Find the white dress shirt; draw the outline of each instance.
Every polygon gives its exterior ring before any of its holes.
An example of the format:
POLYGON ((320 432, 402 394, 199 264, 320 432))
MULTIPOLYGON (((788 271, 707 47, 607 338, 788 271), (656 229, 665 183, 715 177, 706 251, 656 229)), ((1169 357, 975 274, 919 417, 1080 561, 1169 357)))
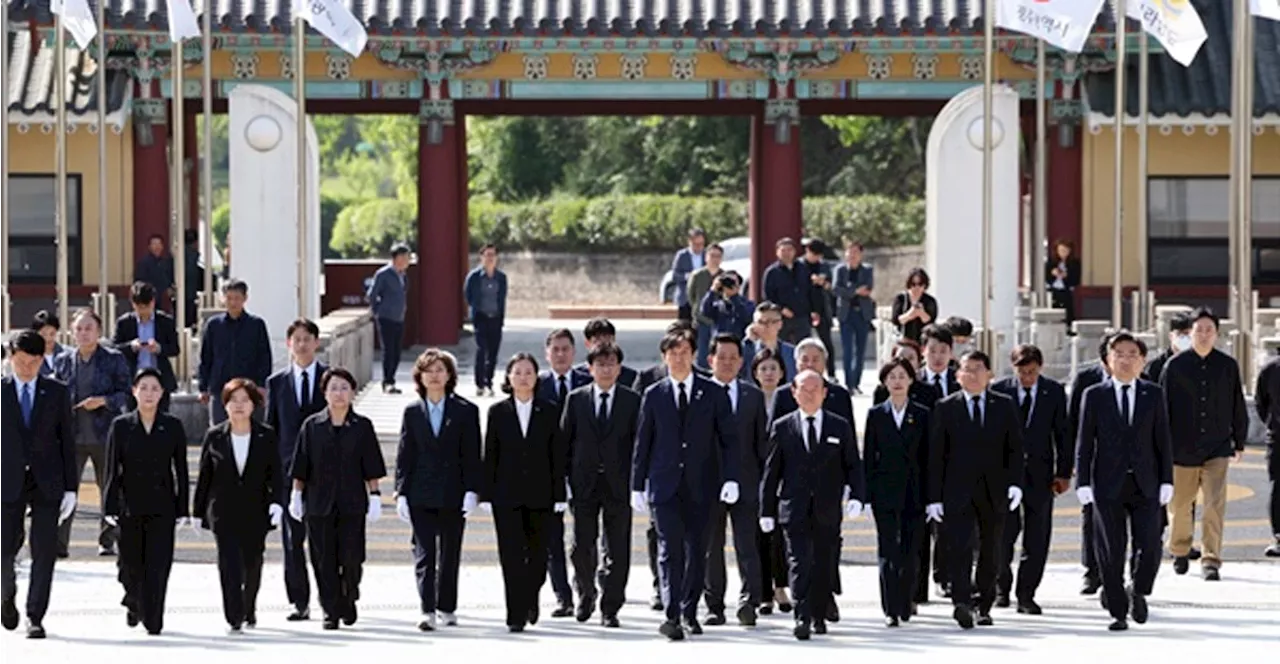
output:
POLYGON ((604 394, 608 395, 608 399, 605 405, 606 417, 611 415, 614 399, 617 389, 616 383, 606 391, 601 391, 598 385, 593 383, 592 387, 593 403, 593 414, 598 414, 601 404, 601 395, 604 394))
POLYGON ((1017 382, 1017 397, 1016 402, 1020 408, 1024 400, 1030 398, 1030 404, 1028 414, 1028 422, 1034 416, 1036 404, 1038 388, 1039 383, 1037 378, 1037 382, 1028 388, 1020 382, 1017 382), (1027 390, 1030 390, 1029 397, 1027 390))
POLYGON ((965 399, 967 409, 971 419, 975 419, 980 424, 984 424, 985 420, 984 416, 986 396, 985 392, 977 394, 972 394, 963 390, 963 395, 965 399), (973 397, 979 397, 978 411, 975 418, 973 397))
POLYGON ((553 390, 560 402, 567 398, 569 392, 573 390, 572 368, 560 375, 553 370, 550 371, 550 376, 553 386, 553 390), (564 382, 564 391, 561 391, 561 381, 562 377, 564 382))
POLYGON ((311 395, 304 395, 302 388, 302 378, 303 374, 307 375, 308 384, 314 395, 316 387, 316 364, 314 360, 308 367, 301 367, 296 364, 292 364, 292 371, 294 383, 295 393, 297 397, 297 403, 301 404, 310 399, 311 395))
POLYGON ((238 473, 242 476, 246 465, 250 439, 251 434, 241 434, 231 433, 231 439, 234 458, 238 473))
POLYGON ((902 428, 903 423, 908 402, 904 401, 901 409, 899 409, 890 402, 890 409, 895 421, 895 423, 898 429, 902 428))
POLYGON ((532 413, 533 400, 523 401, 517 399, 513 399, 522 434, 528 436, 528 428, 532 413))
POLYGON ((680 390, 679 386, 683 384, 685 388, 685 394, 691 405, 693 398, 693 393, 694 375, 691 371, 683 381, 677 381, 674 377, 668 376, 668 381, 672 384, 673 400, 678 410, 679 407, 680 390))
POLYGON ((938 385, 941 392, 941 397, 949 396, 948 391, 948 375, 949 369, 945 369, 941 372, 935 373, 926 366, 925 371, 926 378, 925 382, 931 385, 938 385), (935 383, 935 376, 941 377, 935 383))
POLYGON ((823 409, 818 409, 813 415, 814 435, 818 437, 818 440, 810 440, 808 431, 809 427, 809 420, 810 415, 800 411, 802 435, 805 442, 806 450, 812 451, 821 441, 823 418, 823 409))
POLYGON ((1135 413, 1136 399, 1136 380, 1128 383, 1121 383, 1120 381, 1113 379, 1114 391, 1118 412, 1123 414, 1124 410, 1123 401, 1127 395, 1129 415, 1129 421, 1125 423, 1132 425, 1132 419, 1135 413), (1130 388, 1126 395, 1121 387, 1126 385, 1130 388))
POLYGON ((721 387, 728 387, 727 391, 733 412, 736 413, 738 408, 739 388, 736 380, 733 380, 728 383, 723 383, 712 377, 712 382, 721 387))

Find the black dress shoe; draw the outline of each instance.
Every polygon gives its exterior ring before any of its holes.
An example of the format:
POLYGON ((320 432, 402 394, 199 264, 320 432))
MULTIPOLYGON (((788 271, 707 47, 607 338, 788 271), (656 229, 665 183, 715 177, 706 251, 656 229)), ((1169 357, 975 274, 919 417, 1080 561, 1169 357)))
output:
POLYGON ((651 610, 656 611, 662 611, 666 608, 660 594, 656 593, 651 597, 650 606, 651 610))
POLYGON ((536 625, 540 616, 540 609, 536 604, 531 607, 527 613, 527 623, 530 625, 536 625))
POLYGON ((516 624, 512 625, 508 625, 508 631, 511 633, 519 633, 523 632, 525 628, 524 625, 516 624))
POLYGON ((727 621, 723 611, 719 612, 710 612, 705 619, 705 623, 709 626, 720 626, 725 625, 727 621))
POLYGON ((1042 608, 1033 600, 1027 599, 1025 600, 1018 600, 1017 605, 1017 613, 1029 615, 1042 615, 1042 608))
POLYGON ((840 621, 840 614, 838 606, 833 597, 828 605, 825 616, 825 621, 835 623, 840 621))
POLYGON ((980 626, 992 626, 994 623, 992 618, 988 610, 980 610, 975 623, 980 626))
POLYGON ((1187 557, 1189 560, 1194 561, 1200 560, 1202 556, 1202 552, 1199 548, 1191 547, 1189 550, 1187 557))
POLYGON ((32 622, 28 619, 26 630, 26 635, 28 639, 46 639, 46 632, 42 625, 39 623, 32 622))
POLYGON ((1116 619, 1109 625, 1108 630, 1113 632, 1124 631, 1128 630, 1128 625, 1126 620, 1122 619, 1116 619))
POLYGON ((1175 574, 1180 575, 1185 575, 1189 570, 1189 558, 1186 556, 1175 557, 1173 568, 1174 567, 1175 574))
POLYGON ((660 624, 659 633, 665 636, 672 641, 680 641, 684 639, 684 632, 679 623, 672 621, 667 621, 660 624))
POLYGON ((810 639, 811 631, 810 624, 806 621, 798 621, 793 630, 793 634, 797 640, 806 641, 810 639))
POLYGON ((138 615, 134 611, 126 609, 126 623, 129 628, 134 628, 139 624, 140 620, 138 615))
POLYGON ((1011 606, 1011 600, 1008 594, 1001 593, 997 595, 995 602, 995 606, 999 608, 1007 608, 1011 606))
POLYGON ((616 615, 603 615, 601 621, 602 626, 609 628, 617 628, 621 626, 616 615))
POLYGON ((20 615, 14 600, 5 600, 0 606, 0 623, 6 631, 12 631, 16 629, 20 620, 20 615))
POLYGON ((953 617, 960 626, 964 629, 973 629, 974 625, 974 618, 970 608, 963 606, 956 606, 953 611, 953 617))
MULTIPOLYGON (((574 607, 572 603, 568 602, 559 602, 550 615, 554 618, 570 617, 574 615, 574 607)), ((583 622, 591 616, 593 602, 585 601, 579 605, 578 614, 578 620, 583 622), (584 611, 587 618, 582 617, 584 611)))
POLYGON ((758 614, 761 615, 772 615, 774 610, 774 606, 772 602, 766 602, 759 607, 758 614))
POLYGON ((949 584, 937 583, 935 592, 939 597, 948 599, 951 598, 951 589, 949 584))
POLYGON ((1092 595, 1098 592, 1102 585, 1101 580, 1098 578, 1090 576, 1085 576, 1082 583, 1080 594, 1085 595, 1092 595))
POLYGON ((699 635, 703 634, 702 628, 696 618, 685 618, 683 622, 684 625, 684 629, 692 635, 699 635))
POLYGON ((292 622, 309 620, 310 616, 308 607, 295 607, 295 610, 287 616, 286 620, 292 622))
POLYGON ((1148 621, 1149 613, 1148 604, 1144 596, 1135 592, 1130 588, 1131 611, 1131 615, 1134 621, 1139 624, 1144 624, 1148 621))
POLYGON ((335 630, 339 629, 339 623, 338 619, 334 618, 325 618, 323 622, 323 630, 335 630))
POLYGON ((757 617, 755 609, 751 606, 745 605, 738 608, 736 616, 740 625, 749 627, 757 625, 757 617))
POLYGON ((350 626, 356 623, 358 616, 355 601, 349 601, 342 616, 342 621, 345 625, 350 626))
POLYGON ((1220 574, 1218 569, 1214 567, 1204 567, 1202 570, 1202 576, 1205 581, 1220 581, 1220 574))
POLYGON ((147 634, 151 636, 157 636, 161 634, 161 628, 147 628, 147 634))
POLYGON ((828 628, 826 622, 822 620, 814 621, 813 628, 813 633, 820 635, 824 635, 828 633, 828 628))
POLYGON ((889 616, 885 618, 885 626, 891 628, 895 628, 900 626, 899 618, 894 616, 889 616))
POLYGON ((244 623, 247 627, 251 628, 255 628, 257 624, 256 613, 247 613, 244 623))

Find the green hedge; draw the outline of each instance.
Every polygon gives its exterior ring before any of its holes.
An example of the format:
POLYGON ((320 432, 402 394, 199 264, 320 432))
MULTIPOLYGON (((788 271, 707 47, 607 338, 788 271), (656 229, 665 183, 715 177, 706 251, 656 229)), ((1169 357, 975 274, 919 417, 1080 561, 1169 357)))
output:
MULTIPOLYGON (((351 199, 322 193, 320 201, 321 229, 321 252, 322 258, 341 258, 340 254, 332 248, 332 235, 337 222, 338 216, 344 209, 365 201, 358 199, 351 199)), ((227 242, 231 223, 231 211, 229 202, 225 202, 213 210, 212 229, 216 246, 225 247, 227 242)))
MULTIPOLYGON (((688 228, 702 226, 713 239, 748 235, 747 205, 739 199, 636 195, 589 199, 559 198, 520 204, 503 204, 486 201, 469 202, 470 238, 473 250, 485 242, 493 242, 507 250, 516 249, 589 252, 665 250, 682 245, 688 228)), ((836 242, 843 237, 860 238, 867 246, 890 246, 919 243, 923 240, 925 216, 923 200, 904 201, 880 196, 808 198, 803 203, 805 234, 836 242)), ((382 256, 394 241, 416 241, 416 211, 412 205, 396 200, 382 199, 353 204, 338 215, 330 247, 344 257, 382 256)))

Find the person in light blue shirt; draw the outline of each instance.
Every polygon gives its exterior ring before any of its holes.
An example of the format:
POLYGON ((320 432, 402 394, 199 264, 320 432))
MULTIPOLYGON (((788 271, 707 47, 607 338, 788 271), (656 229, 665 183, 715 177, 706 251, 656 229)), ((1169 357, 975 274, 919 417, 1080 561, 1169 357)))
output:
POLYGON ((508 288, 507 274, 497 268, 498 253, 495 244, 484 244, 480 251, 481 263, 466 276, 464 284, 464 297, 470 309, 476 344, 475 376, 478 396, 494 396, 492 384, 497 362, 498 351, 501 344, 508 288))
POLYGON ((407 269, 411 260, 410 248, 404 244, 397 244, 391 248, 391 261, 376 272, 366 294, 378 328, 383 353, 382 360, 382 388, 384 393, 399 395, 400 391, 396 386, 396 374, 400 361, 407 308, 407 269))

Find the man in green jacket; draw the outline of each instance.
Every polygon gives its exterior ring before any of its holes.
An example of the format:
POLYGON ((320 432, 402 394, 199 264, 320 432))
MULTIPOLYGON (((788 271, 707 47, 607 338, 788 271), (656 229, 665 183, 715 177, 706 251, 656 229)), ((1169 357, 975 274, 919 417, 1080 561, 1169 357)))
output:
POLYGON ((712 244, 705 250, 705 265, 690 274, 687 284, 688 299, 692 310, 692 317, 697 335, 696 364, 701 367, 706 367, 712 333, 712 321, 701 315, 700 309, 702 300, 711 287, 715 278, 722 272, 721 265, 724 250, 717 244, 712 244))

